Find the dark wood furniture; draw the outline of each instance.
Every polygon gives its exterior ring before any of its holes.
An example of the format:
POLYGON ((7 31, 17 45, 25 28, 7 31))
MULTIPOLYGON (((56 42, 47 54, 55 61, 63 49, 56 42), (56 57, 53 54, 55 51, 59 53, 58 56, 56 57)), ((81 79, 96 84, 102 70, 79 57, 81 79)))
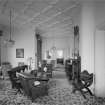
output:
POLYGON ((59 64, 64 65, 64 58, 57 58, 57 64, 59 64))
POLYGON ((73 72, 72 81, 73 87, 74 85, 73 92, 77 91, 76 90, 80 91, 84 98, 86 98, 85 94, 83 93, 89 92, 91 96, 92 95, 93 95, 90 89, 88 88, 92 85, 93 81, 93 73, 91 73, 89 74, 87 70, 83 70, 85 71, 81 72, 81 60, 79 56, 78 59, 74 59, 72 63, 72 68, 73 72), (83 90, 85 89, 88 90, 84 92, 83 90))
POLYGON ((25 72, 25 68, 26 70, 28 66, 26 65, 22 65, 24 66, 21 66, 13 68, 9 71, 8 72, 12 85, 12 88, 17 88, 19 93, 20 92, 22 91, 20 90, 23 90, 25 95, 29 96, 32 100, 32 101, 36 98, 41 96, 49 94, 48 93, 48 86, 47 84, 49 80, 49 78, 46 78, 42 76, 40 77, 35 76, 33 73, 25 73, 24 70, 25 72), (39 81, 40 83, 40 85, 35 86, 34 83, 35 81, 39 81), (18 73, 18 77, 17 75, 18 73))
POLYGON ((26 65, 22 65, 24 66, 19 66, 15 67, 8 71, 9 78, 12 84, 12 88, 17 88, 18 90, 19 91, 20 91, 22 87, 20 81, 18 77, 17 79, 16 72, 20 73, 19 72, 23 71, 24 73, 25 69, 28 69, 28 66, 26 65))
POLYGON ((81 69, 81 57, 79 56, 78 55, 77 59, 72 59, 72 80, 76 80, 75 79, 78 81, 80 77, 81 69))
POLYGON ((39 69, 39 61, 41 64, 42 60, 42 40, 41 35, 37 32, 36 31, 36 35, 37 45, 37 55, 36 53, 37 57, 37 66, 39 69))
POLYGON ((52 78, 53 66, 52 64, 43 64, 42 67, 42 72, 44 76, 45 74, 47 78, 52 78), (46 67, 46 71, 45 69, 46 67))
POLYGON ((74 91, 79 90, 83 96, 85 98, 86 98, 85 94, 83 94, 89 92, 91 96, 92 95, 93 95, 90 89, 89 90, 89 86, 91 86, 93 82, 93 73, 90 73, 90 75, 87 71, 83 71, 82 73, 81 71, 80 77, 78 81, 76 79, 74 83, 73 81, 73 85, 74 87, 73 92, 76 92, 74 91), (86 91, 82 90, 85 89, 86 89, 86 91))
POLYGON ((24 93, 32 99, 33 102, 36 98, 37 98, 41 96, 48 95, 48 86, 47 84, 49 80, 48 78, 41 77, 43 78, 39 77, 41 78, 37 77, 36 77, 30 74, 24 73, 18 73, 20 74, 19 79, 20 77, 21 84, 23 88, 24 93), (40 83, 40 84, 35 86, 34 83, 35 81, 39 81, 40 83))
POLYGON ((70 81, 71 79, 72 81, 72 59, 69 59, 65 60, 65 69, 66 75, 70 81))
POLYGON ((80 67, 81 63, 81 60, 79 56, 78 59, 67 59, 65 62, 65 71, 67 76, 69 80, 73 80, 77 79, 78 80, 80 75, 81 69, 81 65, 80 67))

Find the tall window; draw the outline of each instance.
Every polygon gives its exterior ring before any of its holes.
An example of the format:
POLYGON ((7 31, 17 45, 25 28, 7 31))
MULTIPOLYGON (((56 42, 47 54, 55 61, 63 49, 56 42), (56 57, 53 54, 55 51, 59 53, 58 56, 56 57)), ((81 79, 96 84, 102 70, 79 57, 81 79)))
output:
POLYGON ((63 58, 63 50, 57 50, 57 58, 63 58))

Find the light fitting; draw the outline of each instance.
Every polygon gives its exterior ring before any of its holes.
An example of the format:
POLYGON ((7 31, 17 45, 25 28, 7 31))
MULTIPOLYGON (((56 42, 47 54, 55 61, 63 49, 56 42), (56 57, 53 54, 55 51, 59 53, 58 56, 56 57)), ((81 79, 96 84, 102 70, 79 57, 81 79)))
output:
POLYGON ((10 45, 14 45, 15 43, 14 39, 13 41, 12 38, 12 12, 10 8, 10 18, 9 23, 10 27, 9 25, 10 31, 9 29, 10 33, 9 32, 10 37, 9 40, 5 40, 5 44, 10 45))
POLYGON ((51 50, 55 51, 56 49, 56 47, 54 45, 51 49, 51 50))

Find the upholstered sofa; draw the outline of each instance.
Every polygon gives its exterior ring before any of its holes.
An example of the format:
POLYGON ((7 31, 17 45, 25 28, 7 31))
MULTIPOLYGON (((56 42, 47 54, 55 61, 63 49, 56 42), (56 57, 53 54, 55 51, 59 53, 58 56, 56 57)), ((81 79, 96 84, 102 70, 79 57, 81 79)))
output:
POLYGON ((9 71, 8 72, 12 85, 12 88, 16 88, 20 91, 23 90, 24 94, 28 96, 33 100, 38 97, 43 96, 48 94, 48 84, 47 86, 49 78, 45 78, 42 76, 36 77, 36 75, 34 71, 33 71, 30 73, 23 72, 25 71, 26 68, 27 70, 27 65, 23 65, 25 66, 21 66, 13 68, 9 71), (40 83, 39 85, 35 85, 35 83, 34 85, 35 81, 39 81, 40 83), (18 77, 17 75, 18 73, 18 77))
POLYGON ((33 75, 31 79, 31 77, 26 77, 20 76, 19 79, 20 77, 21 84, 23 88, 24 94, 30 97, 32 100, 33 101, 38 97, 43 96, 48 94, 48 79, 34 78, 33 79, 33 75), (36 85, 34 84, 37 80, 40 84, 36 85))

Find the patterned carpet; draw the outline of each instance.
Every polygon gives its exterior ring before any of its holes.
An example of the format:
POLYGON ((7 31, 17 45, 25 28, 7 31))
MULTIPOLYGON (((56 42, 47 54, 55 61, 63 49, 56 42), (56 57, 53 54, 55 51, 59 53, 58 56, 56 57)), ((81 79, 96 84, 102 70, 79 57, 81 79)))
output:
POLYGON ((34 100, 34 102, 31 101, 29 97, 22 95, 24 94, 17 93, 17 90, 11 88, 11 84, 9 80, 0 80, 0 105, 105 105, 105 99, 103 98, 99 98, 92 96, 91 96, 88 94, 86 94, 87 99, 84 99, 82 95, 78 92, 77 91, 74 95, 74 93, 72 93, 72 88, 71 84, 69 87, 58 87, 57 84, 58 81, 55 79, 51 79, 48 84, 49 84, 49 92, 48 96, 46 96, 40 97, 34 100))

